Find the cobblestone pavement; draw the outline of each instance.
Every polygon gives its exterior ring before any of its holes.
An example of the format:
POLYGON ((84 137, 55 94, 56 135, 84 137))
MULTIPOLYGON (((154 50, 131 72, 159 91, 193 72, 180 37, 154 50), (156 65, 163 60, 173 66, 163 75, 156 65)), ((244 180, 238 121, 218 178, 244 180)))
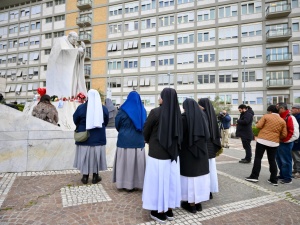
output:
MULTIPOLYGON (((117 189, 112 182, 112 174, 111 169, 101 173, 102 181, 95 185, 82 185, 80 181, 81 175, 75 170, 19 173, 0 173, 0 225, 17 224, 83 224, 120 225, 139 225, 157 224, 149 218, 149 212, 141 208, 141 191, 129 192, 117 189)), ((217 164, 220 192, 215 194, 212 200, 202 203, 203 211, 196 214, 191 214, 181 209, 174 210, 175 220, 166 224, 192 224, 215 225, 266 225, 270 224, 281 225, 300 224, 300 179, 293 179, 293 183, 288 185, 280 184, 277 188, 266 182, 269 177, 268 164, 265 154, 262 168, 258 183, 250 183, 244 180, 244 177, 249 176, 253 164, 241 164, 237 162, 245 155, 240 139, 230 139, 230 149, 225 149, 223 154, 217 158, 217 164)), ((255 149, 255 142, 252 142, 253 154, 255 149)))

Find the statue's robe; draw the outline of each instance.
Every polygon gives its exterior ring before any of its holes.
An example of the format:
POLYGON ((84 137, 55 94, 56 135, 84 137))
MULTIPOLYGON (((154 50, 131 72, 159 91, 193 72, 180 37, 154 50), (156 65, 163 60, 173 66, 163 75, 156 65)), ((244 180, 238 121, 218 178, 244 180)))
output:
POLYGON ((46 83, 46 93, 51 96, 55 95, 60 98, 65 97, 76 97, 79 92, 84 93, 87 97, 87 91, 85 83, 84 70, 84 53, 79 52, 77 46, 74 47, 68 40, 67 36, 65 36, 60 38, 56 38, 50 54, 47 66, 46 83))

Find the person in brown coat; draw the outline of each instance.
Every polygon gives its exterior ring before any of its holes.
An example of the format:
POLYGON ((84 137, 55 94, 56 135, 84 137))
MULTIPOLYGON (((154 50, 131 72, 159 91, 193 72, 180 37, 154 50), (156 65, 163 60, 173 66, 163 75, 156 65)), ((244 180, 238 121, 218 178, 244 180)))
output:
POLYGON ((33 108, 32 115, 33 116, 48 122, 53 124, 56 125, 57 125, 58 121, 58 113, 55 107, 55 106, 52 105, 50 101, 50 96, 48 95, 43 95, 41 98, 39 103, 33 108))
POLYGON ((287 135, 287 130, 285 121, 279 116, 278 111, 275 105, 270 105, 267 109, 268 113, 261 118, 255 126, 260 129, 257 140, 256 146, 254 163, 251 175, 244 179, 251 182, 258 182, 258 178, 260 173, 261 167, 261 160, 266 149, 269 165, 269 170, 271 174, 268 180, 269 183, 275 186, 278 186, 277 169, 277 165, 275 160, 277 148, 281 139, 285 138, 287 135))

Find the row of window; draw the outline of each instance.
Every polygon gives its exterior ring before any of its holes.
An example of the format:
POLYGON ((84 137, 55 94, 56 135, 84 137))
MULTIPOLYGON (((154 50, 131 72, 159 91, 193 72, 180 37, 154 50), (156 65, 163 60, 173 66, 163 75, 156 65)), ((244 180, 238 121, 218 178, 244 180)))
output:
POLYGON ((27 64, 28 61, 38 61, 40 56, 40 52, 38 51, 33 51, 35 52, 14 54, 8 55, 0 56, 0 65, 3 65, 7 63, 17 63, 18 65, 27 64))
MULTIPOLYGON (((41 14, 42 6, 43 5, 35 5, 33 6, 29 6, 19 9, 12 10, 8 12, 4 12, 0 13, 0 22, 8 22, 8 20, 12 20, 30 16, 41 14)), ((46 2, 45 4, 46 8, 52 7, 54 5, 60 5, 65 4, 65 0, 56 0, 53 2, 54 1, 46 2)))

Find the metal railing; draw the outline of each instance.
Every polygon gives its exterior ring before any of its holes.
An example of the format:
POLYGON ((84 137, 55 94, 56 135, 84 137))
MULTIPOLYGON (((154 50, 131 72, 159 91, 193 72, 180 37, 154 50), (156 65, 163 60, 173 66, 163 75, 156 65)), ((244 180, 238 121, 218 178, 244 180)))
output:
POLYGON ((266 60, 268 61, 266 62, 275 61, 284 61, 288 60, 288 61, 292 60, 292 53, 282 53, 278 54, 271 54, 267 55, 266 60))
POLYGON ((92 5, 92 0, 77 0, 77 4, 78 6, 83 5, 92 5))
POLYGON ((270 14, 271 13, 282 12, 287 11, 291 11, 291 5, 289 4, 278 4, 270 3, 273 5, 268 6, 266 10, 266 15, 270 14))
POLYGON ((91 16, 87 15, 85 16, 77 17, 77 24, 86 23, 92 23, 92 19, 91 16))
POLYGON ((79 40, 82 41, 86 40, 91 41, 91 35, 87 33, 85 34, 80 34, 79 36, 79 40))
POLYGON ((267 80, 267 85, 268 87, 277 86, 292 86, 293 84, 293 79, 291 78, 285 78, 281 79, 273 79, 267 80))
POLYGON ((291 28, 281 28, 277 29, 272 29, 268 30, 266 34, 267 38, 273 37, 284 36, 290 36, 292 35, 291 28))

